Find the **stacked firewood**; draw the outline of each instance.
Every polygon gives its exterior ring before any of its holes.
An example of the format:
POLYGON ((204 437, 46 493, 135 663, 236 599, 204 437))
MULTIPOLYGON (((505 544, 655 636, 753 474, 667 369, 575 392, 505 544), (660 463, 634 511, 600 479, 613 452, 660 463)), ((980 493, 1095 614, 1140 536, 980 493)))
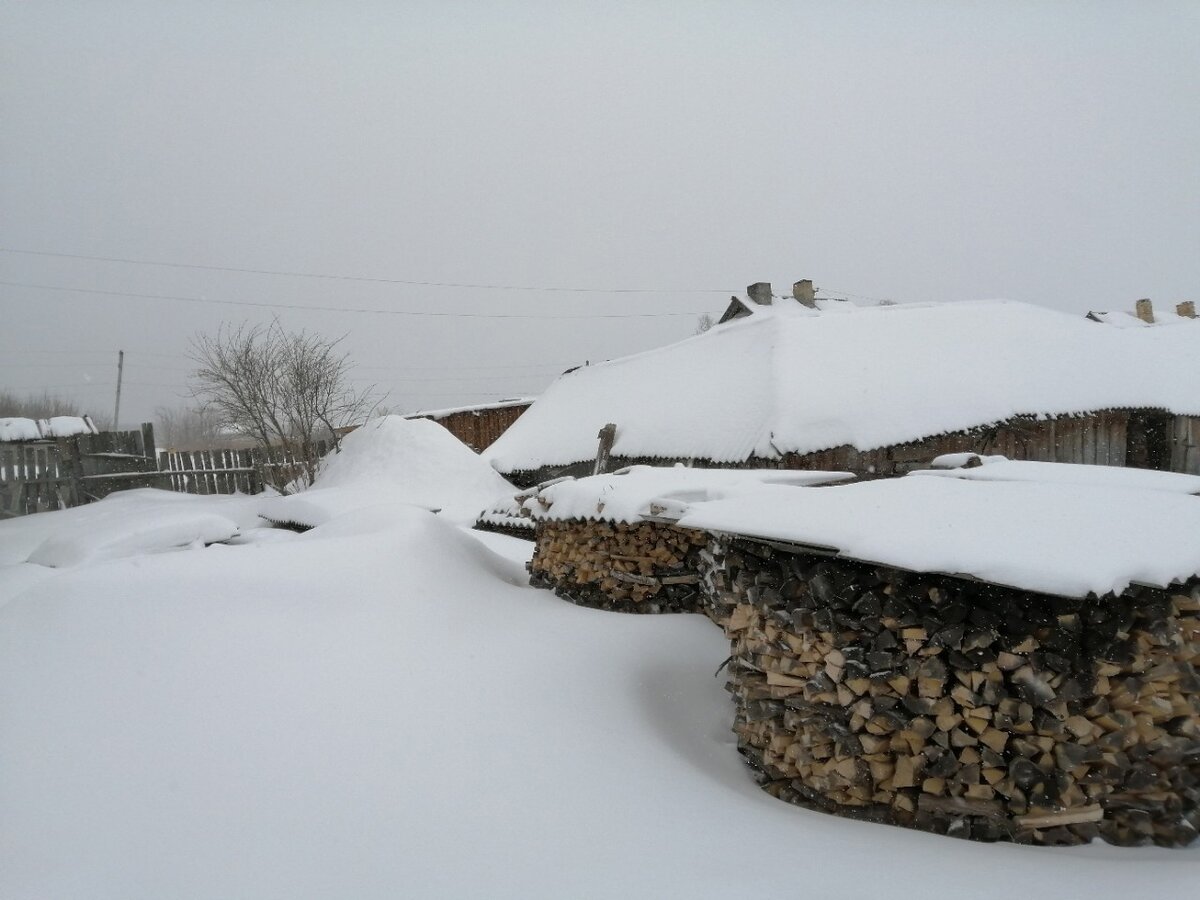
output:
POLYGON ((562 597, 581 605, 627 612, 677 612, 700 611, 698 584, 698 553, 708 540, 704 533, 663 524, 645 522, 627 523, 576 519, 567 521, 547 520, 537 522, 534 554, 529 565, 532 585, 551 588, 562 597))
POLYGON ((705 555, 705 604, 734 641, 727 686, 735 698, 738 747, 769 793, 810 808, 964 837, 1046 844, 1082 843, 1099 836, 1114 844, 1186 845, 1196 838, 1200 818, 1200 586, 1169 592, 1134 587, 1122 595, 1079 599, 1043 596, 946 576, 923 575, 732 540, 714 542, 705 555))

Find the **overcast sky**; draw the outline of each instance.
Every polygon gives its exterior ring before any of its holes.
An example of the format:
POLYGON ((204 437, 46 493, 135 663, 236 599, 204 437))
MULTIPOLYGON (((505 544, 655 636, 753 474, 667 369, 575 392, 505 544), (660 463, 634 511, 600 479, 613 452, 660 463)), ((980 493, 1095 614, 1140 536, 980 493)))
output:
POLYGON ((1140 296, 1168 305, 1200 294, 1200 3, 1009 2, 769 3, 488 3, 0 2, 0 248, 180 264, 168 267, 0 251, 0 352, 0 388, 58 393, 111 416, 118 348, 127 351, 121 421, 132 426, 186 396, 188 339, 228 322, 270 320, 344 339, 362 380, 378 382, 399 412, 539 393, 563 367, 642 350, 690 335, 701 311, 720 312, 732 291, 768 279, 781 291, 806 276, 832 296, 944 301, 1004 297, 1074 312, 1129 307, 1140 296), (187 266, 352 276, 379 281, 239 273, 187 266), (336 307, 344 312, 241 306, 228 301, 336 307))

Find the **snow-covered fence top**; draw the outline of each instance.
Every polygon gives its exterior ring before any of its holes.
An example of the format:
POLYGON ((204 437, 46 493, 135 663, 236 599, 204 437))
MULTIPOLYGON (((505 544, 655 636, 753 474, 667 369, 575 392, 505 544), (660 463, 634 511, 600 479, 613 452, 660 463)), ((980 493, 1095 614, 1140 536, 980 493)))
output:
POLYGON ((653 501, 659 522, 669 518, 682 527, 782 542, 854 560, 912 571, 955 575, 1034 592, 1070 597, 1121 593, 1133 583, 1162 589, 1200 575, 1200 498, 1161 491, 1046 482, 976 480, 911 476, 801 491, 769 484, 740 491, 724 499, 690 503, 668 498, 653 501))
POLYGON ((35 419, 20 417, 0 417, 0 442, 30 441, 66 437, 81 434, 97 434, 98 431, 89 416, 80 417, 74 416, 55 416, 44 419, 35 419))
POLYGON ((756 469, 735 470, 717 469, 695 469, 682 466, 658 467, 640 465, 626 468, 613 473, 578 479, 564 479, 546 485, 531 494, 523 505, 534 519, 562 521, 576 519, 630 523, 656 516, 660 509, 684 503, 700 502, 725 497, 748 488, 768 484, 793 487, 836 483, 854 478, 850 473, 756 469))
POLYGON ((531 471, 595 459, 597 430, 609 422, 618 425, 612 457, 698 459, 729 464, 849 446, 863 452, 1028 416, 1057 417, 1115 409, 1160 409, 1179 416, 1200 416, 1200 318, 1164 328, 1112 328, 1084 318, 1017 302, 981 301, 817 311, 797 304, 777 303, 673 345, 564 373, 484 454, 503 473, 531 471))

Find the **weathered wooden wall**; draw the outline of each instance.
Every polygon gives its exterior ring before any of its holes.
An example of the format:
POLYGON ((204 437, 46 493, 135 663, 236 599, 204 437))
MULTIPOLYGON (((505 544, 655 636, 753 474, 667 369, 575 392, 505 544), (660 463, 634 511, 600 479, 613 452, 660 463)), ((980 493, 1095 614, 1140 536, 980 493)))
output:
POLYGON ((413 415, 409 418, 427 418, 439 423, 477 453, 486 448, 504 433, 530 406, 526 404, 476 410, 467 410, 436 416, 413 415))
POLYGON ((1200 475, 1200 417, 1180 417, 1173 418, 1172 425, 1170 471, 1181 472, 1200 475))
MULTIPOLYGON (((1200 418, 1171 416, 1155 411, 1108 410, 1079 416, 1052 418, 1017 417, 1000 424, 946 434, 908 443, 866 451, 844 446, 812 453, 788 454, 780 458, 751 458, 739 463, 715 463, 704 459, 611 457, 608 471, 635 464, 668 465, 680 462, 703 468, 780 468, 853 472, 863 478, 895 476, 926 466, 937 455, 961 452, 1002 455, 1012 459, 1151 468, 1200 475, 1200 418)), ((592 474, 593 460, 506 474, 514 484, 525 488, 562 475, 580 476, 592 474)))

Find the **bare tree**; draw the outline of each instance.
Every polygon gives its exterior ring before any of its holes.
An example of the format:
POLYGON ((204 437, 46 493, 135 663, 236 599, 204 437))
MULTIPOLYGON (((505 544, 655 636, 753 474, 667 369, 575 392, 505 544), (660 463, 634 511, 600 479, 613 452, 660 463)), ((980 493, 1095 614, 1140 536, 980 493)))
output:
POLYGON ((207 449, 219 445, 223 433, 213 415, 202 408, 181 405, 174 407, 158 407, 155 411, 156 434, 158 442, 163 446, 174 449, 207 449))
MULTIPOLYGON (((48 418, 56 416, 83 416, 85 413, 77 403, 45 390, 39 395, 31 393, 21 396, 11 390, 0 388, 0 417, 19 417, 37 419, 48 418)), ((101 430, 107 430, 110 426, 110 419, 104 416, 92 416, 93 423, 101 430)))
POLYGON ((284 492, 295 479, 311 485, 319 462, 316 443, 324 438, 339 445, 338 429, 365 420, 377 402, 374 386, 360 391, 351 387, 348 355, 337 350, 341 339, 331 340, 304 332, 288 332, 276 321, 268 326, 256 325, 224 326, 214 335, 200 335, 193 339, 191 357, 198 367, 193 374, 193 393, 203 411, 221 428, 250 437, 263 448, 281 447, 292 452, 298 464, 295 472, 278 466, 267 472, 267 480, 284 492))

